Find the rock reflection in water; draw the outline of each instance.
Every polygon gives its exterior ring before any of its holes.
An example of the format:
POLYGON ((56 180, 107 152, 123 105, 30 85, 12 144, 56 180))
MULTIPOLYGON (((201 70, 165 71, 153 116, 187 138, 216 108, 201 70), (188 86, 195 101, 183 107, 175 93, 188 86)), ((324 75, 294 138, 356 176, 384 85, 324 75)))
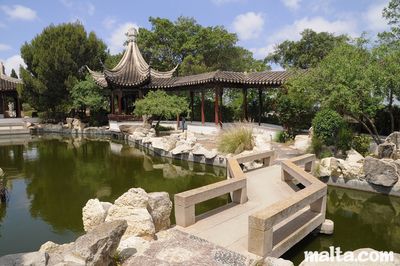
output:
MULTIPOLYGON (((89 198, 98 198, 103 201, 113 201, 131 187, 143 187, 147 192, 166 191, 171 195, 225 179, 225 169, 208 166, 204 166, 157 157, 150 156, 147 152, 121 143, 115 143, 105 139, 91 140, 84 137, 78 138, 68 138, 57 136, 45 136, 38 138, 33 142, 10 145, 0 146, 0 168, 5 169, 10 195, 10 204, 0 208, 0 254, 24 252, 38 249, 43 242, 50 240, 61 243, 71 241, 82 232, 82 208, 89 198), (198 172, 204 172, 201 177, 198 172), (24 239, 24 244, 19 243, 24 239)), ((226 203, 228 198, 224 196, 196 206, 196 212, 203 212, 226 203)))

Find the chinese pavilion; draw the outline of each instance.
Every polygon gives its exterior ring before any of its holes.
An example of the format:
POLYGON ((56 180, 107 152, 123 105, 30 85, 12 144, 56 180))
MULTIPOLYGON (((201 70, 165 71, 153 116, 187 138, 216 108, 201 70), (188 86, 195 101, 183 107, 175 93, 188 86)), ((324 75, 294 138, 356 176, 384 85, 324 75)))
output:
POLYGON ((5 74, 5 69, 2 62, 0 62, 0 118, 21 117, 21 103, 18 94, 17 90, 17 86, 23 82, 21 80, 10 77, 5 74))
POLYGON ((281 87, 289 75, 287 71, 269 71, 248 73, 227 71, 218 71, 186 76, 173 76, 177 66, 168 72, 161 72, 151 68, 142 56, 135 40, 137 33, 136 29, 131 28, 127 34, 128 40, 127 47, 121 60, 113 69, 104 68, 103 72, 98 72, 88 69, 97 84, 102 87, 110 89, 111 98, 111 114, 110 119, 120 120, 129 117, 128 115, 133 111, 133 103, 136 99, 141 98, 145 95, 147 91, 161 89, 167 91, 188 91, 190 94, 190 105, 193 115, 193 99, 196 92, 200 92, 201 96, 201 121, 204 125, 205 120, 204 109, 204 96, 205 90, 210 89, 214 90, 215 98, 214 104, 215 122, 217 125, 222 123, 221 108, 220 104, 224 88, 241 89, 244 97, 243 108, 244 116, 247 121, 248 116, 247 101, 247 92, 248 88, 254 88, 258 89, 259 99, 259 124, 261 120, 262 108, 262 93, 264 89, 281 87))

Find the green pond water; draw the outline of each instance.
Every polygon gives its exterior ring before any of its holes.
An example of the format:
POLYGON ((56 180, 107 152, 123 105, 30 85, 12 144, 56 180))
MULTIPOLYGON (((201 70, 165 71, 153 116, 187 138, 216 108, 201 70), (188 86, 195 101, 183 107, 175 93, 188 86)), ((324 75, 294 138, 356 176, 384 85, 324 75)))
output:
MULTIPOLYGON (((21 145, 0 146, 0 167, 6 172, 7 186, 10 198, 6 206, 0 204, 0 255, 37 250, 43 243, 49 240, 59 243, 63 243, 72 241, 83 232, 82 217, 82 208, 88 199, 97 197, 102 201, 113 201, 129 189, 133 187, 143 187, 147 192, 166 191, 172 196, 179 192, 198 187, 225 179, 225 168, 213 167, 199 164, 170 160, 158 157, 153 157, 140 150, 130 146, 104 140, 99 141, 64 138, 54 139, 45 139, 41 138, 21 145)), ((229 196, 223 196, 196 206, 196 212, 200 213, 227 203, 229 196)))
MULTIPOLYGON (((49 240, 59 243, 70 242, 83 233, 81 210, 88 199, 96 197, 103 201, 112 201, 132 187, 142 187, 147 191, 168 191, 172 197, 176 193, 225 179, 225 169, 151 156, 146 152, 128 145, 107 140, 88 140, 64 138, 39 138, 20 145, 0 145, 0 167, 6 172, 7 186, 11 198, 7 205, 0 205, 0 255, 37 250, 45 242, 49 240)), ((333 236, 310 235, 282 256, 293 261, 297 264, 304 259, 304 251, 317 251, 328 250, 329 246, 341 247, 342 251, 368 247, 380 250, 391 250, 400 253, 400 198, 390 197, 382 195, 330 187, 328 191, 327 210, 327 217, 335 222, 335 231, 333 236)), ((196 212, 201 213, 227 203, 228 195, 197 205, 196 212)))

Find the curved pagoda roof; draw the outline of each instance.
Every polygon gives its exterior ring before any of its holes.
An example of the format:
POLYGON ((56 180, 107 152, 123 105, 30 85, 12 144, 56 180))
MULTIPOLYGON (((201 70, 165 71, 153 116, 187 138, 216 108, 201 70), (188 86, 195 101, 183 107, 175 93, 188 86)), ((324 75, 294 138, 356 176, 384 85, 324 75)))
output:
POLYGON ((161 79, 167 79, 172 77, 177 67, 167 72, 160 72, 150 67, 144 59, 137 45, 135 40, 137 33, 136 29, 132 28, 127 31, 128 44, 121 61, 112 69, 104 69, 103 73, 98 72, 88 69, 97 84, 103 87, 108 87, 109 85, 113 85, 121 87, 140 87, 149 83, 152 78, 161 79))
POLYGON ((4 71, 4 66, 2 62, 0 62, 0 92, 15 91, 17 91, 17 88, 18 84, 22 84, 22 81, 18 79, 7 76, 4 71))
POLYGON ((135 41, 137 33, 136 29, 132 28, 126 34, 128 38, 128 45, 120 62, 112 69, 106 69, 102 72, 98 72, 88 69, 97 84, 102 87, 118 87, 133 88, 138 87, 150 89, 176 89, 191 86, 212 86, 217 85, 231 87, 279 87, 286 81, 290 74, 286 71, 274 71, 252 72, 248 73, 244 72, 222 71, 216 71, 193 75, 177 77, 173 75, 178 66, 170 71, 164 72, 160 72, 151 68, 146 62, 142 56, 140 51, 135 41))

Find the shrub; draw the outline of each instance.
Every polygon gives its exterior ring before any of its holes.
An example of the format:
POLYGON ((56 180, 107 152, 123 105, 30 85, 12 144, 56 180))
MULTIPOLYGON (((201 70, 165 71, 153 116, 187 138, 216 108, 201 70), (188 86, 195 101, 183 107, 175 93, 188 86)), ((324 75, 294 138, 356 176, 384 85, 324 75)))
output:
POLYGON ((293 135, 292 135, 287 131, 279 131, 276 135, 274 141, 277 142, 281 143, 285 143, 290 140, 293 140, 294 139, 293 135))
POLYGON ((223 131, 219 137, 218 142, 218 149, 220 152, 238 154, 245 150, 252 150, 254 146, 253 131, 252 127, 247 124, 239 124, 234 126, 223 131))
POLYGON ((340 129, 346 125, 342 117, 338 113, 334 111, 329 109, 325 109, 318 112, 314 118, 312 122, 314 134, 318 139, 322 141, 322 143, 328 146, 335 144, 337 139, 338 135, 340 129))
POLYGON ((369 149, 371 141, 371 140, 370 136, 364 135, 355 135, 352 140, 351 147, 364 156, 368 155, 369 153, 369 149))
POLYGON ((347 127, 344 127, 340 129, 339 130, 337 138, 337 141, 335 146, 344 153, 351 148, 352 144, 353 137, 353 133, 352 130, 347 127))

